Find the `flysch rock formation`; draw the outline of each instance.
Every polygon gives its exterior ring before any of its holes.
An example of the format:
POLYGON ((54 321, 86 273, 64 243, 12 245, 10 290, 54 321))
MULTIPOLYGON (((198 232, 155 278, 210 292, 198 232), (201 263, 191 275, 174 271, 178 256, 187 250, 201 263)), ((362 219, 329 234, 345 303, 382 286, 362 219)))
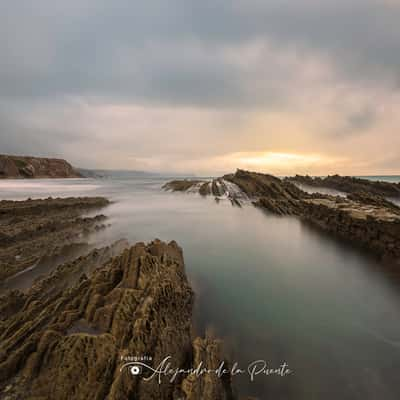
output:
POLYGON ((271 175, 240 170, 237 170, 235 174, 224 175, 224 178, 235 185, 250 198, 254 201, 262 199, 264 208, 276 214, 284 215, 285 214, 298 214, 299 202, 306 194, 294 185, 283 181, 278 178, 271 175))
POLYGON ((115 254, 116 247, 125 245, 120 243, 105 249, 96 250, 72 263, 60 266, 48 276, 38 281, 26 293, 16 290, 0 298, 0 398, 7 400, 68 400, 72 399, 119 400, 131 399, 146 400, 227 400, 232 399, 229 376, 220 378, 213 374, 205 374, 195 378, 189 374, 178 374, 173 381, 170 375, 150 379, 152 372, 146 368, 135 374, 126 365, 130 357, 147 357, 146 364, 156 368, 166 357, 170 357, 170 368, 188 371, 202 363, 208 368, 217 368, 222 361, 221 342, 210 337, 193 339, 191 319, 194 296, 186 276, 181 248, 174 241, 169 244, 156 240, 148 244, 138 243, 105 262, 106 257, 115 254))
POLYGON ((191 193, 196 192, 204 196, 211 195, 220 200, 225 198, 230 200, 233 205, 241 205, 247 201, 255 201, 264 198, 264 207, 277 214, 293 214, 298 205, 297 201, 308 195, 289 182, 285 182, 271 175, 245 171, 241 170, 237 170, 236 174, 229 174, 222 177, 207 181, 191 180, 176 180, 168 182, 162 188, 166 190, 185 192, 191 193), (268 206, 267 202, 271 203, 268 206))
POLYGON ((400 214, 397 209, 395 213, 389 208, 379 206, 375 206, 337 197, 328 197, 326 198, 316 198, 303 201, 302 218, 321 228, 325 231, 333 234, 336 236, 356 244, 373 252, 387 261, 393 261, 400 264, 400 214))
MULTIPOLYGON (((365 188, 369 185, 363 185, 364 190, 360 190, 360 180, 355 179, 355 186, 347 197, 333 196, 317 193, 309 194, 297 187, 291 180, 278 178, 271 175, 241 170, 237 170, 235 174, 230 174, 212 181, 190 183, 193 181, 185 180, 182 186, 179 181, 173 181, 164 185, 165 189, 177 191, 189 191, 194 188, 199 192, 206 185, 210 189, 206 194, 216 195, 212 188, 215 181, 230 182, 235 188, 236 199, 246 197, 252 200, 253 204, 272 213, 280 215, 293 215, 316 226, 333 235, 367 249, 387 260, 400 262, 400 208, 386 199, 382 194, 393 194, 396 189, 396 184, 372 186, 381 188, 370 192, 365 188)), ((343 186, 337 189, 343 190, 343 186)))
POLYGON ((293 177, 287 178, 288 181, 301 184, 312 187, 321 188, 328 188, 347 193, 363 192, 384 197, 400 198, 400 183, 396 183, 381 181, 374 181, 366 179, 347 176, 333 175, 322 178, 320 177, 315 177, 296 175, 293 177))
POLYGON ((27 156, 0 155, 0 178, 61 178, 78 178, 83 176, 66 161, 62 159, 46 158, 27 156))
POLYGON ((84 217, 85 213, 92 212, 110 204, 107 199, 99 197, 86 197, 84 198, 51 198, 40 200, 10 201, 6 200, 0 201, 0 284, 7 279, 26 269, 36 267, 67 252, 72 252, 86 246, 85 237, 89 234, 104 228, 105 215, 100 214, 90 217, 84 217))
POLYGON ((163 185, 163 189, 169 191, 177 192, 198 193, 203 196, 213 195, 217 201, 226 199, 230 201, 232 205, 241 206, 243 201, 244 202, 249 200, 247 195, 236 184, 229 180, 224 177, 210 180, 191 180, 187 179, 170 181, 163 185))
POLYGON ((88 211, 93 215, 96 210, 110 204, 105 198, 49 198, 44 200, 0 201, 0 272, 3 279, 0 298, 0 400, 77 400, 89 398, 99 400, 155 399, 176 400, 233 400, 229 373, 221 376, 211 373, 196 376, 189 372, 198 367, 215 370, 224 362, 222 342, 207 334, 205 338, 195 337, 192 326, 192 311, 194 295, 186 276, 181 248, 174 242, 167 244, 156 239, 149 244, 139 243, 131 247, 126 240, 120 240, 109 246, 89 251, 87 247, 79 249, 80 256, 60 262, 58 256, 67 245, 86 245, 86 236, 104 227, 105 216, 83 217, 88 211), (181 370, 173 381, 170 374, 149 380, 152 371, 144 368, 140 374, 133 374, 129 364, 134 357, 146 357, 147 366, 156 368, 169 356, 169 370, 181 370), (49 265, 27 286, 9 289, 11 281, 31 273, 30 268, 39 268, 44 259, 49 265))

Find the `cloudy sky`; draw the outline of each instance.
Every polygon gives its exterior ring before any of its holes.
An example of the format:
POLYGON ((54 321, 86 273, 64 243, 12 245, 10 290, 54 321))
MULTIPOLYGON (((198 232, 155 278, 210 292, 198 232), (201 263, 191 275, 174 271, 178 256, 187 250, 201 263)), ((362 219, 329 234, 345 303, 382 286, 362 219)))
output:
POLYGON ((400 0, 149 0, 145 1, 110 0, 5 0, 0 3, 0 153, 64 157, 78 167, 131 169, 202 174, 217 174, 231 171, 238 167, 280 174, 305 173, 400 174, 400 0))

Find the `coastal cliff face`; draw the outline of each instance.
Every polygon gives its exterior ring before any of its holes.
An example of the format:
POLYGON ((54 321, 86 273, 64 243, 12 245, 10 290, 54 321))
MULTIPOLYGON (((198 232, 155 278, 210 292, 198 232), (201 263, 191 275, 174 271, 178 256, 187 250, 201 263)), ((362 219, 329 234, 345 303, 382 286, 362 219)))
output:
POLYGON ((81 174, 72 167, 67 161, 60 159, 23 156, 0 155, 0 179, 11 178, 74 178, 81 177, 81 174))
MULTIPOLYGON (((173 181, 164 185, 164 189, 176 191, 197 192, 204 195, 214 195, 219 201, 225 198, 231 200, 232 204, 242 204, 245 198, 250 201, 256 206, 278 215, 290 215, 295 216, 331 234, 368 250, 385 259, 400 263, 400 208, 386 199, 382 194, 393 195, 397 190, 397 184, 372 182, 370 186, 362 180, 355 179, 352 187, 352 179, 343 178, 349 193, 348 197, 332 196, 318 193, 310 194, 300 189, 290 180, 282 180, 271 175, 239 170, 235 174, 231 174, 209 181, 177 181, 173 181), (222 187, 222 193, 213 187, 222 187), (207 191, 200 190, 206 186, 207 191)), ((339 190, 344 190, 342 185, 339 190)))

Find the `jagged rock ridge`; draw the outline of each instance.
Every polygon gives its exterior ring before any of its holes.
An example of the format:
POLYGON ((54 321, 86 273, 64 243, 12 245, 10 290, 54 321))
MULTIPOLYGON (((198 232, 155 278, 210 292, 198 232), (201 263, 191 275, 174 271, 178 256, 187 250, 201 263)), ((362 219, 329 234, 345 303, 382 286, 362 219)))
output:
MULTIPOLYGON (((293 215, 311 223, 334 235, 368 249, 385 258, 400 262, 400 208, 374 191, 370 192, 364 190, 360 191, 359 180, 355 180, 355 186, 348 197, 332 196, 318 193, 310 194, 300 189, 290 180, 282 180, 271 175, 239 170, 234 174, 230 174, 211 182, 203 183, 195 182, 192 186, 187 179, 183 186, 177 181, 165 184, 164 188, 174 190, 189 191, 193 188, 200 188, 206 184, 212 188, 214 182, 221 179, 234 185, 237 191, 252 200, 253 204, 275 214, 282 215, 293 215)), ((371 187, 385 188, 384 193, 393 193, 395 186, 377 185, 373 184, 371 187)), ((212 189, 205 194, 216 194, 212 189)))
POLYGON ((217 201, 227 199, 234 205, 241 206, 241 203, 247 201, 248 199, 247 195, 234 183, 230 180, 225 177, 209 180, 189 180, 187 179, 170 181, 163 185, 163 189, 178 192, 198 193, 203 196, 213 195, 217 201))
POLYGON ((219 342, 210 338, 193 340, 191 320, 194 295, 187 281, 181 248, 174 242, 167 244, 157 240, 149 244, 139 243, 101 265, 102 260, 110 254, 110 249, 97 250, 73 263, 61 266, 48 277, 38 282, 26 293, 15 291, 6 296, 0 297, 0 397, 10 400, 22 399, 31 400, 103 399, 112 400, 134 399, 153 400, 181 399, 196 400, 230 400, 232 396, 229 383, 214 376, 202 376, 195 379, 183 376, 172 382, 165 376, 159 384, 157 379, 146 381, 142 378, 148 373, 143 370, 143 376, 134 376, 123 368, 123 356, 151 356, 151 365, 157 366, 167 356, 171 356, 171 367, 187 369, 201 361, 210 368, 216 368, 221 361, 221 348, 219 342), (87 274, 82 274, 77 280, 77 272, 83 264, 87 274))
POLYGON ((297 175, 286 179, 289 181, 299 183, 307 186, 334 189, 342 192, 349 193, 363 192, 384 197, 400 198, 400 183, 396 183, 381 181, 373 181, 366 179, 347 176, 334 175, 325 177, 324 178, 297 175))
POLYGON ((149 371, 143 371, 143 376, 132 375, 129 368, 124 368, 125 358, 133 356, 146 356, 151 358, 148 364, 155 367, 166 357, 171 357, 171 368, 189 370, 202 363, 205 368, 216 369, 223 360, 222 343, 210 336, 194 339, 192 324, 192 311, 194 295, 186 277, 182 251, 175 241, 167 244, 157 240, 149 244, 139 243, 130 247, 127 241, 121 240, 110 246, 88 252, 85 236, 106 226, 102 223, 106 216, 84 217, 84 213, 106 206, 109 202, 104 198, 49 198, 44 200, 0 201, 0 272, 3 279, 0 300, 0 399, 15 400, 63 400, 72 399, 123 400, 133 398, 140 400, 162 399, 169 400, 229 400, 233 399, 229 376, 218 377, 212 374, 198 377, 183 374, 171 383, 168 376, 146 382, 149 371), (79 251, 82 255, 59 265, 58 255, 65 246, 82 245, 79 251), (39 274, 26 287, 27 275, 36 270, 39 274), (12 290, 6 289, 21 277, 24 283, 12 290))

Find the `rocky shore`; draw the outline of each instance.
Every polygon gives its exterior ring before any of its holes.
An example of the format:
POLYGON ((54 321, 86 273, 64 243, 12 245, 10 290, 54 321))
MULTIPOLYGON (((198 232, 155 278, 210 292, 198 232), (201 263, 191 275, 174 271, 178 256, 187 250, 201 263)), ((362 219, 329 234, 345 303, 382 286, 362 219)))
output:
MULTIPOLYGON (((171 181, 163 187, 168 190, 178 191, 197 192, 203 195, 214 195, 220 198, 234 199, 242 204, 241 199, 250 199, 254 205, 275 214, 295 216, 333 235, 376 254, 380 257, 391 262, 400 263, 400 208, 385 198, 382 194, 389 196, 396 192, 397 184, 389 184, 373 182, 369 185, 362 180, 355 179, 352 187, 352 180, 345 178, 347 192, 351 193, 347 197, 333 196, 318 193, 310 194, 301 189, 288 179, 280 179, 271 175, 239 170, 234 174, 230 174, 223 177, 208 181, 185 181, 184 187, 177 181, 171 181), (225 193, 221 196, 219 191, 212 188, 223 186, 225 193), (209 189, 205 191, 200 189, 205 187, 209 189), (376 190, 369 190, 370 186, 376 190)), ((344 190, 342 186, 336 189, 344 190)))
POLYGON ((217 369, 223 361, 222 342, 208 335, 204 338, 195 337, 192 325, 194 295, 186 276, 182 251, 176 242, 166 243, 156 240, 148 244, 140 243, 131 246, 123 239, 110 246, 90 251, 70 261, 59 264, 56 256, 62 247, 84 239, 84 235, 104 227, 105 216, 83 217, 82 213, 106 206, 109 202, 103 198, 70 198, 64 199, 29 200, 21 202, 0 201, 0 272, 3 280, 46 258, 52 265, 50 272, 36 279, 30 287, 25 289, 5 290, 0 297, 0 400, 68 400, 73 399, 122 400, 126 399, 151 400, 233 400, 229 373, 219 377, 214 372, 196 377, 192 374, 181 372, 171 382, 171 374, 146 380, 151 374, 150 369, 143 368, 138 374, 131 369, 133 357, 145 357, 147 365, 156 368, 169 356, 170 370, 189 371, 201 365, 209 369, 217 369))
POLYGON ((347 193, 367 193, 384 197, 400 198, 400 183, 395 183, 380 181, 372 181, 367 179, 335 175, 324 177, 326 178, 297 175, 286 179, 288 181, 316 188, 328 188, 347 193))
POLYGON ((102 213, 91 217, 83 216, 87 213, 95 211, 108 205, 109 200, 99 197, 92 198, 78 198, 52 199, 17 201, 0 201, 0 284, 14 275, 28 268, 42 264, 67 252, 86 246, 86 236, 105 227, 104 223, 106 218, 102 213))
POLYGON ((78 178, 83 176, 66 161, 62 159, 46 158, 27 156, 0 155, 0 179, 9 178, 15 179, 18 178, 78 178))
POLYGON ((167 356, 171 356, 171 369, 187 369, 201 361, 216 369, 221 361, 220 343, 210 338, 193 340, 191 320, 194 295, 185 275, 182 251, 174 241, 168 244, 158 241, 149 244, 139 243, 101 264, 100 260, 111 255, 109 248, 97 250, 71 264, 62 265, 48 277, 39 281, 25 293, 15 291, 0 299, 1 320, 0 327, 0 377, 2 398, 7 399, 125 399, 230 399, 229 386, 215 376, 204 376, 194 380, 187 376, 178 377, 172 384, 169 376, 162 376, 160 384, 157 378, 147 381, 139 379, 149 375, 151 371, 143 370, 143 377, 132 375, 129 368, 124 366, 132 356, 147 356, 149 365, 158 366, 167 356))
POLYGON ((386 260, 400 263, 400 214, 399 210, 393 211, 389 208, 378 206, 373 206, 355 201, 338 197, 328 197, 324 198, 316 198, 305 200, 303 203, 302 217, 313 224, 318 226, 327 232, 356 244, 378 255, 386 260))

